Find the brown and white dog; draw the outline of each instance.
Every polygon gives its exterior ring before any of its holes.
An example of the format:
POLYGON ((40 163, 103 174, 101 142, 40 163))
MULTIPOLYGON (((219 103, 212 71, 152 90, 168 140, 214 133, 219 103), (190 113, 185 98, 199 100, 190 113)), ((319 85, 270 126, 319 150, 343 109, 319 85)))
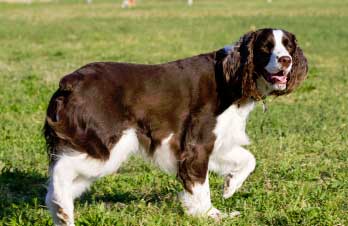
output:
POLYGON ((208 169, 226 177, 223 198, 229 198, 243 183, 255 167, 255 157, 243 147, 249 143, 245 130, 247 117, 257 101, 265 98, 269 95, 280 95, 289 93, 307 77, 307 61, 297 43, 295 36, 287 31, 275 29, 261 29, 244 35, 232 47, 176 61, 157 65, 146 65, 123 63, 91 63, 62 78, 58 89, 49 102, 44 130, 50 161, 50 181, 46 202, 56 225, 74 225, 74 209, 73 200, 81 195, 96 179, 114 172, 133 154, 138 153, 155 164, 165 172, 176 174, 185 189, 180 195, 183 206, 188 214, 199 216, 221 217, 221 212, 212 206, 208 180, 208 169))

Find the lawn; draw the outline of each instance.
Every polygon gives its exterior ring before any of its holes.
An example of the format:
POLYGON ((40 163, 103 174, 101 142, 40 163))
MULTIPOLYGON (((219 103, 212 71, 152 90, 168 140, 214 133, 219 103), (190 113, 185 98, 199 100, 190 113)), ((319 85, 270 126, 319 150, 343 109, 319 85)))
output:
MULTIPOLYGON (((218 49, 237 40, 241 35, 254 28, 273 27, 286 29, 295 33, 309 61, 309 77, 292 95, 268 99, 269 112, 263 114, 261 103, 250 115, 247 131, 253 143, 248 148, 257 157, 257 168, 238 193, 226 201, 222 197, 223 178, 210 174, 213 204, 223 211, 239 210, 242 214, 237 218, 221 220, 220 225, 348 225, 348 2, 341 0, 293 0, 268 2, 264 0, 198 0, 189 8, 184 0, 138 0, 138 7, 131 9, 120 9, 120 1, 96 1, 92 4, 86 4, 82 1, 65 0, 48 3, 18 4, 0 3, 0 225, 51 225, 52 221, 44 203, 47 181, 47 159, 44 140, 41 133, 48 101, 58 85, 59 79, 64 75, 89 62, 96 61, 124 61, 138 63, 160 63, 218 49)), ((119 173, 99 180, 86 194, 76 201, 76 225, 217 225, 213 220, 193 218, 185 215, 175 196, 182 187, 175 177, 167 175, 135 157, 120 169, 119 173)))

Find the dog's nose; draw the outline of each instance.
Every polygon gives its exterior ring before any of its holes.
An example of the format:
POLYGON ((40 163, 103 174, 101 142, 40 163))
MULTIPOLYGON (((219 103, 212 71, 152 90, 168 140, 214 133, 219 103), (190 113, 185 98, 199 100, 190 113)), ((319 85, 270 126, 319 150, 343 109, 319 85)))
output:
POLYGON ((288 68, 291 63, 291 58, 288 56, 283 56, 279 58, 278 61, 282 66, 284 68, 288 68))

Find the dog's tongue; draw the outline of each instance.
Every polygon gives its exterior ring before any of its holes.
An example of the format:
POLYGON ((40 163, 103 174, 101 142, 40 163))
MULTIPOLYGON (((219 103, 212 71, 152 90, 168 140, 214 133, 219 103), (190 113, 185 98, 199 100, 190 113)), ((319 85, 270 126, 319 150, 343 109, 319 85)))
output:
POLYGON ((278 72, 280 73, 272 74, 270 76, 272 81, 278 83, 282 83, 282 84, 287 82, 287 76, 283 75, 283 73, 282 72, 278 72))
POLYGON ((272 75, 272 80, 277 82, 278 83, 286 83, 287 81, 287 77, 285 76, 276 76, 272 75))

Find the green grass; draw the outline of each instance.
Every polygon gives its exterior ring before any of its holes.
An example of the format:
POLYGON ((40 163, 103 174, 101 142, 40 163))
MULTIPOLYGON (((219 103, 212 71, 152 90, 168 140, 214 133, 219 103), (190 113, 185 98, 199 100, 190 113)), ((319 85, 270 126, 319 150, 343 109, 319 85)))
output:
MULTIPOLYGON (((197 0, 192 7, 187 7, 185 1, 141 0, 137 8, 124 10, 120 9, 120 1, 96 1, 91 6, 79 1, 65 1, 58 3, 10 4, 0 4, 0 225, 49 225, 53 223, 44 204, 47 176, 47 160, 41 131, 49 98, 56 88, 60 77, 91 61, 124 61, 142 63, 159 63, 214 50, 234 41, 251 28, 274 27, 284 28, 295 33, 309 60, 310 71, 308 78, 298 90, 289 96, 269 99, 269 111, 264 114, 260 105, 251 115, 248 125, 248 132, 253 142, 249 147, 257 159, 257 168, 238 193, 228 200, 222 198, 221 186, 224 179, 212 174, 211 179, 213 204, 224 211, 240 210, 241 214, 239 218, 222 220, 221 225, 348 225, 348 62, 348 2, 341 0, 309 0, 275 1, 268 3, 264 0, 247 1, 209 0, 197 0)), ((135 158, 120 169, 120 173, 100 179, 81 199, 76 201, 76 225, 216 225, 213 220, 192 218, 184 214, 176 199, 176 193, 183 188, 176 179, 163 173, 139 159, 135 158)))

